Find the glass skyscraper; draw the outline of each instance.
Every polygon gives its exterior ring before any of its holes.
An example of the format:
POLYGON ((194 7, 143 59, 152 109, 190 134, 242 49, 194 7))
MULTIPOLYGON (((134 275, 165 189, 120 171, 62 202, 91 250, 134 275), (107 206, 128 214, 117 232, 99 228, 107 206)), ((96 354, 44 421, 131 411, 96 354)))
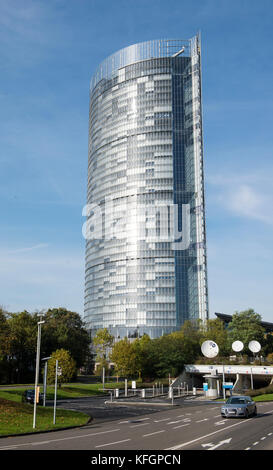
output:
POLYGON ((121 50, 106 59, 97 69, 91 80, 90 93, 88 180, 87 205, 83 213, 86 217, 84 232, 86 239, 85 320, 93 335, 100 328, 108 328, 116 338, 135 337, 147 333, 152 338, 177 330, 187 320, 208 319, 208 305, 205 219, 204 196, 202 119, 201 98, 201 53, 200 38, 198 34, 191 40, 157 40, 136 44, 121 50))

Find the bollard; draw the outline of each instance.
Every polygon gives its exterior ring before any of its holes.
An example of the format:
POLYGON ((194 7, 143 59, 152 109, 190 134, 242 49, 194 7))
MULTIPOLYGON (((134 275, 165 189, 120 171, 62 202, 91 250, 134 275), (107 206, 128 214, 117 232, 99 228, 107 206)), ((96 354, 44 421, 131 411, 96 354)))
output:
POLYGON ((145 398, 145 389, 142 389, 141 393, 141 397, 144 398, 145 398))
POLYGON ((118 398, 119 396, 119 390, 117 387, 115 390, 115 397, 118 398))

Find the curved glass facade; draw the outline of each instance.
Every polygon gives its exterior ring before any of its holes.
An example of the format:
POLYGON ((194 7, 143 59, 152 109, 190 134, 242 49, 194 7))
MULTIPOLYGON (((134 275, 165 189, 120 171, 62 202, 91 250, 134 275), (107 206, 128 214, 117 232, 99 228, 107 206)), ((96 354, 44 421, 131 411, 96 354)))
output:
POLYGON ((128 47, 108 58, 99 66, 91 81, 88 175, 88 193, 86 211, 87 221, 85 226, 86 246, 85 320, 93 334, 100 328, 108 328, 116 338, 133 337, 147 333, 152 338, 177 330, 187 319, 208 318, 204 201, 200 55, 200 41, 198 36, 189 41, 162 40, 143 43, 128 47), (188 232, 188 243, 178 243, 179 238, 186 240, 186 228, 188 232))

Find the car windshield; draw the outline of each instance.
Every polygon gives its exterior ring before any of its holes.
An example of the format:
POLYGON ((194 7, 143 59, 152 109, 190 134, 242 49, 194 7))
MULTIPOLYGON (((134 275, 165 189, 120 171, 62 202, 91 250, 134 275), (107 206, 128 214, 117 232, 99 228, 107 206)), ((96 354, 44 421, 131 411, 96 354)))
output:
POLYGON ((245 398, 235 397, 231 397, 233 398, 229 398, 226 403, 229 404, 244 404, 246 403, 246 399, 245 398))

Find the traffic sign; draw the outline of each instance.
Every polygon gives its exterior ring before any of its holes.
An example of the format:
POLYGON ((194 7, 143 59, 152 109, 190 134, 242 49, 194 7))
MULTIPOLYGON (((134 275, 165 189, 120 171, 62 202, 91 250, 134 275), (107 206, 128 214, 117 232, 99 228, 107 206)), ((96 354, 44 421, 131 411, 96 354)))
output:
POLYGON ((233 383, 231 382, 223 382, 223 388, 228 389, 232 389, 233 387, 233 383))

